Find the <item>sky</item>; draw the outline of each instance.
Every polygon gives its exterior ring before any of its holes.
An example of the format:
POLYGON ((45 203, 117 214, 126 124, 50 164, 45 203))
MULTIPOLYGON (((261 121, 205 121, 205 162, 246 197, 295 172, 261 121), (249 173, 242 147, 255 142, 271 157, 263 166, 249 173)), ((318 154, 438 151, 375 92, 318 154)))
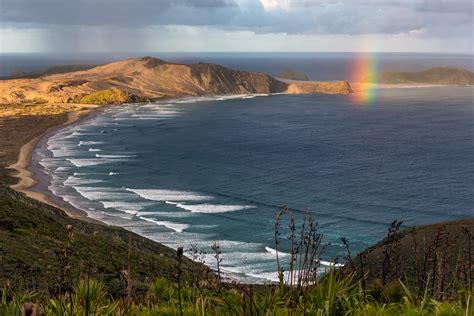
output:
POLYGON ((473 0, 239 0, 0 0, 0 53, 19 52, 192 52, 398 52, 443 52, 474 53, 473 35, 474 21, 473 0))

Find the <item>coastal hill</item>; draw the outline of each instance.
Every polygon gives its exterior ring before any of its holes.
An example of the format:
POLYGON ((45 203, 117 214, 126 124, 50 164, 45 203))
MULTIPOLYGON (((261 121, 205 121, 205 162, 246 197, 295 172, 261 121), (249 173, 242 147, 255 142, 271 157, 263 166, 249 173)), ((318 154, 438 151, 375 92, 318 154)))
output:
POLYGON ((145 57, 119 61, 85 70, 58 74, 45 75, 38 78, 7 80, 0 81, 0 104, 39 103, 85 103, 100 104, 150 101, 164 97, 232 94, 271 93, 279 93, 283 92, 298 93, 351 93, 350 86, 345 82, 334 82, 328 83, 312 82, 296 89, 291 88, 295 83, 283 82, 263 73, 250 72, 230 69, 219 65, 199 63, 190 65, 171 63, 152 57, 145 57))
MULTIPOLYGON (((376 81, 376 83, 385 84, 424 84, 447 85, 474 85, 474 73, 465 69, 445 67, 438 67, 418 72, 383 72, 376 81)), ((374 82, 374 77, 368 77, 363 80, 364 83, 374 82)))
POLYGON ((290 70, 288 69, 284 71, 276 76, 278 78, 290 80, 305 81, 309 81, 309 78, 303 72, 299 72, 294 70, 290 70))

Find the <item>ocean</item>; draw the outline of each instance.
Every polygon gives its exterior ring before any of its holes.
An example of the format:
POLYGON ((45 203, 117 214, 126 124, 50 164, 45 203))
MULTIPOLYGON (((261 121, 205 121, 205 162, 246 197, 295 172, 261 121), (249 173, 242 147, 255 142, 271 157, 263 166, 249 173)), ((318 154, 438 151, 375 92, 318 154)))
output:
POLYGON ((440 66, 464 68, 474 72, 473 54, 400 53, 330 53, 160 53, 154 52, 106 54, 102 53, 86 53, 78 52, 74 54, 0 54, 0 76, 6 76, 15 71, 37 71, 51 66, 71 64, 102 64, 126 58, 134 58, 146 56, 151 56, 172 62, 185 63, 196 63, 201 62, 214 63, 235 69, 262 72, 275 76, 288 69, 304 72, 312 80, 343 80, 350 81, 354 80, 354 68, 367 61, 376 63, 379 71, 418 71, 440 66))
MULTIPOLYGON (((348 238, 352 254, 383 239, 392 220, 402 220, 405 227, 474 216, 474 87, 426 87, 417 88, 379 89, 374 100, 364 103, 355 95, 265 95, 186 98, 160 101, 149 104, 131 104, 109 107, 104 112, 72 126, 61 129, 47 140, 46 145, 36 150, 33 159, 49 179, 48 188, 55 195, 98 220, 121 226, 174 248, 195 246, 205 252, 206 263, 215 266, 211 245, 219 240, 223 271, 248 283, 277 280, 274 233, 275 217, 282 206, 289 206, 299 226, 307 209, 318 225, 318 232, 323 235, 322 261, 342 260, 347 254, 341 238, 348 238)), ((196 55, 176 54, 167 59, 186 62, 201 60, 220 63, 232 67, 276 74, 286 68, 305 71, 311 79, 338 80, 349 76, 352 55, 301 56, 274 54, 265 59, 260 55, 196 55)), ((466 66, 473 56, 417 55, 386 54, 381 57, 381 67, 403 70, 425 66, 466 66)), ((284 254, 289 251, 288 243, 283 241, 280 246, 284 254)), ((287 221, 283 223, 281 238, 286 239, 287 221)))

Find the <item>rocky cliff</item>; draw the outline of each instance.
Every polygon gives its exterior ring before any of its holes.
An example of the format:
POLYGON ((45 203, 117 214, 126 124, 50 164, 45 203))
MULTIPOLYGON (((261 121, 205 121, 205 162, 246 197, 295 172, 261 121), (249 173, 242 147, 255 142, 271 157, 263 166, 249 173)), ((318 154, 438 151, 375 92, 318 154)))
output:
POLYGON ((330 83, 318 83, 308 86, 309 82, 303 86, 278 80, 263 73, 250 72, 230 69, 219 65, 201 63, 193 65, 169 63, 153 57, 136 58, 116 62, 81 71, 47 75, 31 79, 4 80, 0 82, 0 104, 13 103, 110 103, 140 102, 164 97, 206 95, 269 93, 287 92, 294 93, 350 93, 350 87, 346 86, 345 91, 340 84, 330 83))
POLYGON ((345 94, 352 93, 351 87, 349 83, 345 81, 324 82, 310 81, 299 81, 301 82, 293 81, 287 81, 283 81, 288 84, 287 93, 292 94, 345 94))

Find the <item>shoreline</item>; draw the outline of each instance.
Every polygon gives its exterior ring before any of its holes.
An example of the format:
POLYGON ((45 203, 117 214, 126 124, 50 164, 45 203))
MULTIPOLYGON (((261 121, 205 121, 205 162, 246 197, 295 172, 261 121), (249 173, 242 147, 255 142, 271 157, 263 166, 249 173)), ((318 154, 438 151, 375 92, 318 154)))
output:
POLYGON ((97 223, 105 225, 103 222, 90 218, 86 212, 75 207, 55 195, 47 189, 50 180, 40 173, 43 172, 34 159, 34 153, 36 149, 45 145, 50 137, 56 132, 61 129, 83 121, 90 118, 104 110, 108 106, 95 106, 90 109, 74 111, 67 113, 67 121, 61 124, 51 127, 22 146, 19 152, 17 161, 5 168, 15 170, 12 176, 18 179, 17 183, 9 186, 12 190, 23 193, 30 198, 57 208, 65 212, 69 217, 89 222, 97 223), (41 188, 40 185, 45 185, 47 188, 41 188))
MULTIPOLYGON (((83 107, 79 110, 68 112, 66 122, 49 128, 39 135, 29 141, 20 148, 16 162, 5 167, 7 169, 15 170, 12 176, 18 180, 18 183, 8 186, 12 189, 18 192, 23 193, 30 198, 57 208, 66 213, 69 217, 98 224, 107 225, 109 224, 90 217, 87 212, 72 205, 49 190, 48 187, 50 180, 38 163, 39 161, 34 159, 34 154, 35 150, 46 145, 49 138, 60 129, 85 121, 102 112, 107 108, 114 105, 110 104, 106 105, 101 105, 83 104, 83 107)), ((173 101, 171 100, 183 101, 189 98, 206 98, 206 96, 178 96, 174 97, 164 97, 159 99, 159 101, 173 101)), ((227 98, 231 99, 236 97, 236 95, 211 95, 217 100, 220 98, 227 98)), ((248 95, 237 95, 244 98, 248 97, 248 95)), ((259 95, 253 94, 254 98, 259 95)))

